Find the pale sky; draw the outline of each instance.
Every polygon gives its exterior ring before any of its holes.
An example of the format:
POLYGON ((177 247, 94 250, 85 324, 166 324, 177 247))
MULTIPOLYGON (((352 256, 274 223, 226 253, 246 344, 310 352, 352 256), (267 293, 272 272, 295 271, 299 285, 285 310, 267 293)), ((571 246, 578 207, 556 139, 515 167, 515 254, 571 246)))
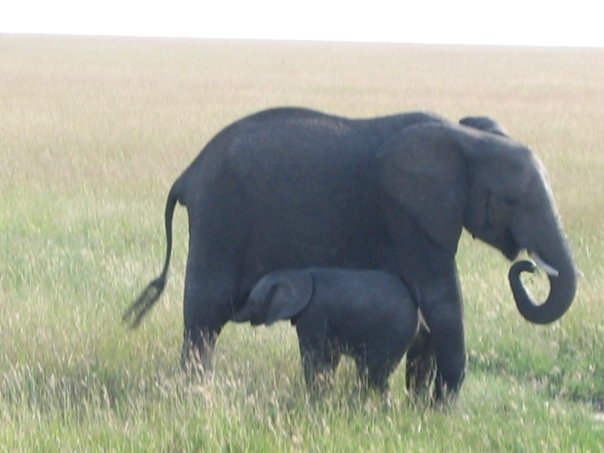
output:
POLYGON ((0 33, 37 33, 251 39, 283 39, 306 40, 429 43, 604 47, 604 2, 600 0, 547 1, 539 0, 414 0, 307 0, 299 1, 277 0, 53 0, 7 0, 0 9, 0 33))

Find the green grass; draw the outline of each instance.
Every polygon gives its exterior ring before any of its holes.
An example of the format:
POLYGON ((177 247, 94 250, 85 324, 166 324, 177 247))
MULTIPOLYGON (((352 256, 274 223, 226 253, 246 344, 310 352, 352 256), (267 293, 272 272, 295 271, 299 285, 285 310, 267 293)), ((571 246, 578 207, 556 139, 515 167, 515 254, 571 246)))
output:
MULTIPOLYGON (((600 224, 604 210, 604 50, 297 43, 221 42, 186 40, 39 37, 0 35, 0 344, 0 451, 601 451, 604 440, 604 309, 604 234, 600 224), (175 221, 175 247, 167 292, 139 330, 131 333, 120 323, 121 312, 160 268, 164 254, 163 205, 170 184, 215 132, 242 115, 273 105, 302 105, 353 116, 369 116, 416 109, 437 111, 454 119, 471 114, 489 114, 499 119, 516 138, 531 145, 544 162, 582 275, 575 305, 561 321, 549 326, 532 326, 517 314, 506 279, 508 264, 496 251, 464 235, 458 257, 465 301, 466 335, 469 361, 466 381, 457 405, 444 412, 412 404, 405 395, 403 367, 391 377, 392 393, 387 402, 374 395, 361 398, 350 361, 339 369, 334 390, 322 400, 310 400, 304 391, 294 330, 284 323, 268 329, 228 325, 218 341, 215 374, 206 380, 186 379, 179 371, 183 279, 187 239, 186 212, 178 209, 175 221)), ((543 291, 543 281, 533 280, 534 292, 543 291)))

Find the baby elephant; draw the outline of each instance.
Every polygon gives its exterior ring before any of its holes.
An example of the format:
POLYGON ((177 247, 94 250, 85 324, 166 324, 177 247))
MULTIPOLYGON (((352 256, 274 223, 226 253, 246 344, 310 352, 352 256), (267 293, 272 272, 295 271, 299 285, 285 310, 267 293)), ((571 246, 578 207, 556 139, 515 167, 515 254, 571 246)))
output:
POLYGON ((355 360, 359 376, 365 384, 384 392, 388 387, 387 379, 409 347, 418 327, 418 310, 404 283, 393 275, 384 272, 320 268, 311 268, 303 270, 276 271, 263 277, 253 289, 245 305, 235 313, 233 320, 237 322, 249 322, 253 325, 269 325, 277 321, 290 319, 292 324, 296 326, 305 378, 308 388, 314 388, 323 374, 331 375, 338 365, 341 354, 351 355, 355 360))

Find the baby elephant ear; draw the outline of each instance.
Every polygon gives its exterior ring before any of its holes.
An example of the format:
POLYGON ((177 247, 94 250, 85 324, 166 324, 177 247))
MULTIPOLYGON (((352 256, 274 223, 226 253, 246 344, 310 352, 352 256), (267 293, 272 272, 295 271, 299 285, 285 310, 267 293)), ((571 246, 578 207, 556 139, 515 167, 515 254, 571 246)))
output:
POLYGON ((307 272, 296 272, 280 273, 273 281, 274 285, 270 295, 270 302, 265 323, 269 325, 279 320, 285 320, 290 319, 302 311, 310 301, 313 295, 314 285, 311 274, 307 272))
POLYGON ((508 133, 501 123, 489 117, 485 116, 474 116, 472 117, 467 117, 463 118, 458 122, 462 125, 486 132, 492 133, 506 137, 510 137, 508 133))

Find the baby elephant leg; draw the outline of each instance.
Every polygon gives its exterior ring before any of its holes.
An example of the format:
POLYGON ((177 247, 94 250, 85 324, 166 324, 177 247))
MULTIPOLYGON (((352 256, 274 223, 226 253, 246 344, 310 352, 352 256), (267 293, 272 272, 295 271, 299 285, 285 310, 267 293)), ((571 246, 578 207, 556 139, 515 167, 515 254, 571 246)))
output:
POLYGON ((330 384, 332 378, 340 359, 340 353, 325 341, 317 338, 300 337, 299 342, 300 351, 304 374, 306 384, 309 390, 315 390, 326 385, 330 384))
POLYGON ((370 348, 365 357, 357 358, 357 367, 359 376, 362 382, 369 387, 383 393, 388 392, 388 379, 390 375, 400 361, 405 351, 402 349, 399 351, 390 351, 377 348, 370 348))
POLYGON ((388 390, 388 381, 389 371, 382 366, 369 365, 365 360, 360 358, 356 360, 357 372, 362 385, 376 390, 383 393, 388 390))
POLYGON ((417 319, 413 316, 414 312, 410 313, 406 313, 401 319, 396 319, 392 328, 384 328, 382 332, 372 338, 368 343, 366 347, 366 352, 357 363, 360 373, 366 373, 366 382, 368 386, 382 392, 388 391, 388 381, 389 377, 401 361, 413 338, 417 327, 417 319))

